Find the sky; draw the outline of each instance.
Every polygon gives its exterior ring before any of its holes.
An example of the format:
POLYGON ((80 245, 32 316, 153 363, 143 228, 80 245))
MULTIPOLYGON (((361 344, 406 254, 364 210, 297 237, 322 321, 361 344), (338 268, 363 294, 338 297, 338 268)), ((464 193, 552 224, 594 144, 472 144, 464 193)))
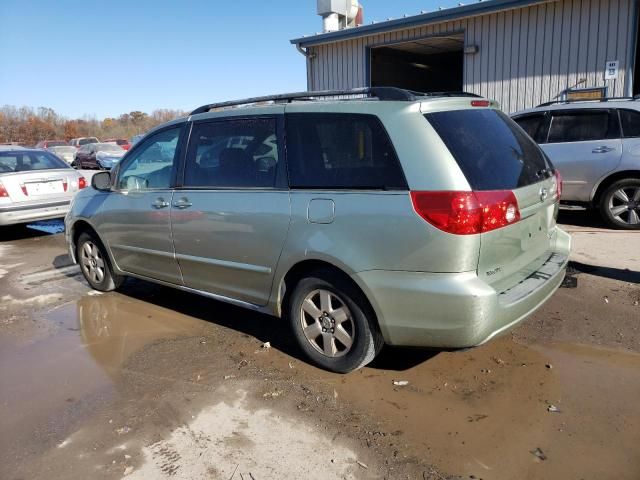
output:
MULTIPOLYGON (((316 16, 316 0, 246 0, 242 1, 200 0, 0 0, 0 105, 48 107, 69 118, 91 117, 102 118, 136 110, 148 112, 160 108, 189 110, 206 103, 261 95, 306 90, 305 59, 288 40, 321 31, 321 18, 316 16)), ((383 20, 456 5, 453 0, 362 0, 366 23, 383 20)))

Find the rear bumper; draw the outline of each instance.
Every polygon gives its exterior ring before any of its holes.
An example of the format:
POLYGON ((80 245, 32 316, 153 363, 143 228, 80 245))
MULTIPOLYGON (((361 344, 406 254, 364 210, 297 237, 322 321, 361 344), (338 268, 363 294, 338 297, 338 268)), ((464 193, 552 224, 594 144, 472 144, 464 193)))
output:
POLYGON ((554 251, 547 253, 541 267, 526 279, 506 291, 499 292, 472 272, 456 273, 430 273, 387 271, 366 271, 353 275, 354 280, 361 286, 376 312, 385 342, 392 345, 452 348, 459 348, 479 345, 512 328, 538 309, 559 287, 564 277, 570 249, 570 236, 558 228, 554 251))
POLYGON ((44 220, 62 217, 64 217, 70 208, 70 200, 64 200, 55 202, 47 203, 20 205, 14 204, 0 207, 0 226, 31 222, 32 221, 44 220))

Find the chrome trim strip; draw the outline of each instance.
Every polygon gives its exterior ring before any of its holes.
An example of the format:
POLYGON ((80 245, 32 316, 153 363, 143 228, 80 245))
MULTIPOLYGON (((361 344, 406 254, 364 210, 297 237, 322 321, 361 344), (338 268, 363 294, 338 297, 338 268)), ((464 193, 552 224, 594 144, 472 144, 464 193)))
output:
POLYGON ((124 270, 125 275, 133 277, 153 283, 159 284, 173 288, 179 289, 187 292, 196 294, 215 300, 256 311, 268 314, 273 315, 271 311, 266 306, 262 306, 229 297, 200 290, 185 286, 172 283, 133 273, 124 270))
POLYGON ((273 269, 257 265, 235 262, 189 255, 181 254, 176 254, 175 256, 178 261, 183 260, 228 268, 254 272, 256 273, 271 274, 273 269))
POLYGON ((112 249, 117 249, 139 253, 154 255, 174 259, 175 257, 174 252, 167 252, 149 249, 138 247, 129 246, 116 244, 113 244, 109 246, 112 249))

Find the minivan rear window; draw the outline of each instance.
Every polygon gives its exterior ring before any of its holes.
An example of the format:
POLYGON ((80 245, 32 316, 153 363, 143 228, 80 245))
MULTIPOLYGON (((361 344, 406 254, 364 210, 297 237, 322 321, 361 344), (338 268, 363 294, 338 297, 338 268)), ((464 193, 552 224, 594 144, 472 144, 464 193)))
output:
POLYGON ((517 124, 501 111, 490 109, 460 110, 429 113, 424 116, 434 128, 453 156, 464 174, 473 190, 499 190, 520 188, 540 181, 552 175, 552 167, 539 147, 517 124))

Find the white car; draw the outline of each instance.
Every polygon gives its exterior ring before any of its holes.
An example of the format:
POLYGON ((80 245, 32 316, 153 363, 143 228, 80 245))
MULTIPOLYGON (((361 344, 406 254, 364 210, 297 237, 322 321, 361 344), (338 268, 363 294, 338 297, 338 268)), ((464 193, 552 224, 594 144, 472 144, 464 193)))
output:
POLYGON ((72 146, 54 146, 50 147, 47 147, 46 150, 54 154, 69 164, 70 164, 74 161, 76 152, 76 148, 72 146))
POLYGON ((0 226, 64 217, 69 210, 71 201, 76 193, 87 186, 87 182, 83 176, 55 155, 45 150, 21 149, 0 149, 0 226))

